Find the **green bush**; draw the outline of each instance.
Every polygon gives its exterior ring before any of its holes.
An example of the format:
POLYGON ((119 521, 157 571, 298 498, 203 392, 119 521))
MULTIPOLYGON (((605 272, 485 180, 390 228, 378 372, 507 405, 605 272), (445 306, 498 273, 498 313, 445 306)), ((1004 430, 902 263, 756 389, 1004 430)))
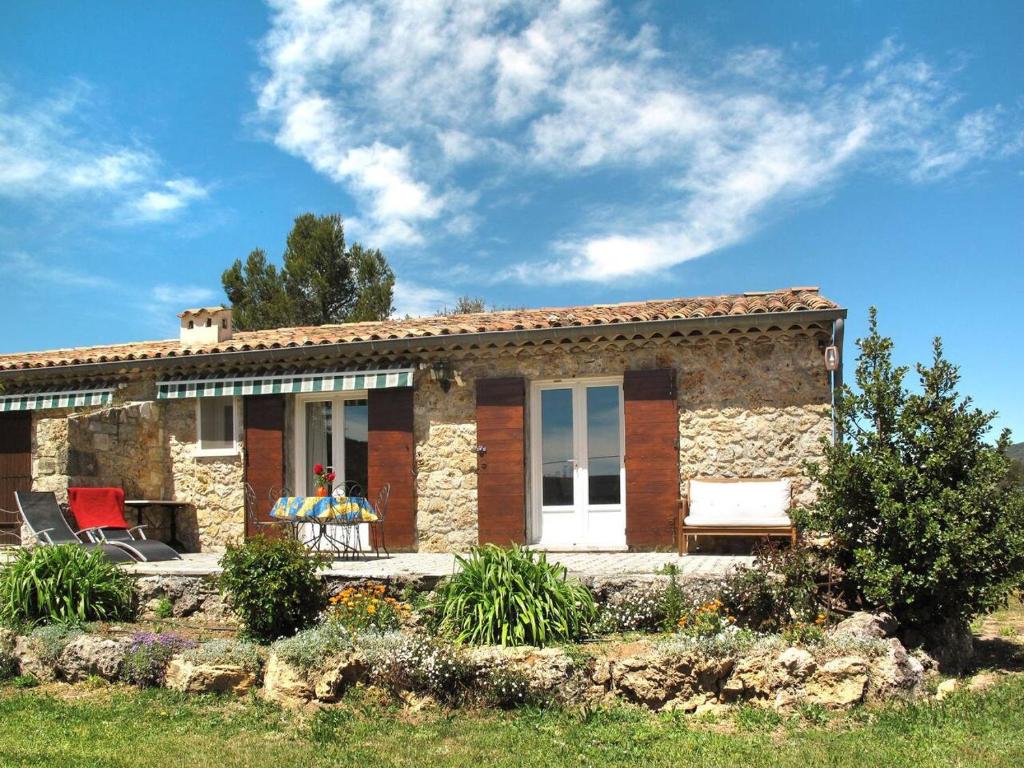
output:
POLYGON ((806 546, 795 549, 769 544, 757 549, 754 562, 749 566, 736 568, 727 576, 721 589, 720 599, 739 625, 763 632, 778 632, 795 622, 812 623, 822 621, 827 617, 834 599, 829 593, 827 571, 830 566, 815 549, 806 546))
POLYGON ((302 543, 294 540, 278 540, 256 537, 239 546, 229 546, 220 563, 223 570, 220 579, 221 589, 241 623, 246 636, 259 642, 270 642, 312 625, 327 603, 322 580, 317 577, 317 570, 322 564, 321 559, 308 551, 302 543))
POLYGON ((936 339, 931 366, 918 365, 919 386, 912 392, 903 383, 909 369, 892 364, 892 340, 879 335, 876 314, 871 310, 869 336, 858 341, 860 352, 856 373, 858 392, 844 386, 836 395, 836 418, 844 436, 841 441, 824 443, 824 463, 809 466, 810 477, 820 486, 817 503, 807 512, 805 524, 831 535, 834 555, 845 576, 844 585, 852 599, 868 607, 889 609, 904 626, 928 636, 936 627, 965 628, 973 617, 1004 605, 1008 596, 1024 580, 1024 492, 1009 480, 1008 432, 994 446, 986 441, 995 414, 983 412, 958 393, 959 369, 944 359, 940 341, 936 339))
POLYGON ((74 626, 61 624, 35 626, 30 633, 29 637, 36 651, 39 660, 45 667, 55 667, 65 647, 73 640, 83 634, 81 629, 74 626))
POLYGON ((548 563, 545 555, 516 546, 508 549, 490 545, 473 548, 468 557, 456 557, 458 571, 441 585, 437 590, 435 619, 441 632, 453 636, 457 641, 477 645, 543 645, 577 639, 587 632, 597 616, 597 608, 591 593, 582 584, 566 579, 566 569, 558 564, 548 563))
POLYGON ((334 619, 330 619, 310 628, 302 631, 291 637, 277 641, 273 646, 273 650, 280 658, 293 666, 307 671, 328 662, 352 647, 352 635, 344 623, 334 619))
POLYGON ((238 666, 252 673, 258 673, 262 666, 263 661, 260 647, 254 643, 243 640, 229 639, 219 639, 208 641, 182 652, 183 660, 196 665, 221 665, 238 666))
POLYGON ((195 642, 174 633, 163 633, 157 634, 144 632, 133 635, 120 674, 124 681, 140 687, 159 686, 163 681, 167 667, 175 653, 195 646, 195 642))
POLYGON ((42 623, 80 624, 98 620, 123 620, 131 617, 133 606, 132 582, 129 576, 106 558, 100 551, 90 551, 74 544, 21 550, 0 572, 0 621, 13 625, 33 625, 42 623))

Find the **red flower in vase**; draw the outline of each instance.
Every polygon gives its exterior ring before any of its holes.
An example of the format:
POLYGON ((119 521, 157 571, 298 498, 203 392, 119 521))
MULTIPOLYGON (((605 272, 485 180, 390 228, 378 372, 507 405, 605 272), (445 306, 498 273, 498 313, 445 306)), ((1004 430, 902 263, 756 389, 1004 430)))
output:
POLYGON ((322 464, 318 463, 314 465, 313 470, 314 474, 321 475, 325 469, 322 464))

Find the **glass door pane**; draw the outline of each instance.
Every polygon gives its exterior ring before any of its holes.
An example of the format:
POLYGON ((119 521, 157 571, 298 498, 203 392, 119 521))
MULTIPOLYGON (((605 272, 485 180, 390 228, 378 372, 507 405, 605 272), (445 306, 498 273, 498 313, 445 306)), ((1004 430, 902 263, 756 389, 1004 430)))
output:
POLYGON ((333 465, 334 448, 333 433, 333 410, 331 401, 307 402, 305 408, 305 456, 306 466, 302 468, 305 478, 305 493, 311 495, 316 492, 316 478, 312 468, 318 463, 326 467, 333 465))
POLYGON ((621 484, 620 480, 621 456, 619 386, 586 387, 587 460, 588 476, 588 505, 615 505, 621 503, 621 484))
POLYGON ((358 487, 355 492, 359 495, 367 496, 370 492, 368 485, 368 408, 366 400, 344 400, 344 476, 346 491, 350 491, 354 485, 358 487))
POLYGON ((573 405, 573 391, 569 389, 545 389, 541 393, 542 506, 570 506, 574 504, 574 471, 575 467, 573 405))

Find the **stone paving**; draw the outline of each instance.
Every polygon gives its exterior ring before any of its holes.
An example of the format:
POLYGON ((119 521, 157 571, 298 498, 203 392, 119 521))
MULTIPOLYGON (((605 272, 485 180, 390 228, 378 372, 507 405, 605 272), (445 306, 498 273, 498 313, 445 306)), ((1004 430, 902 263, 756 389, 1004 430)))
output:
MULTIPOLYGON (((571 574, 579 578, 611 578, 651 576, 663 570, 666 565, 675 564, 679 569, 682 578, 700 580, 722 577, 734 566, 751 562, 752 557, 732 555, 691 555, 681 557, 673 553, 572 553, 548 553, 548 558, 564 565, 571 574)), ((327 576, 355 579, 380 579, 402 577, 441 577, 453 572, 455 555, 436 553, 395 553, 389 557, 336 560, 323 573, 327 576)), ((183 554, 183 560, 125 565, 125 569, 137 575, 200 576, 214 574, 220 571, 217 553, 183 554)))

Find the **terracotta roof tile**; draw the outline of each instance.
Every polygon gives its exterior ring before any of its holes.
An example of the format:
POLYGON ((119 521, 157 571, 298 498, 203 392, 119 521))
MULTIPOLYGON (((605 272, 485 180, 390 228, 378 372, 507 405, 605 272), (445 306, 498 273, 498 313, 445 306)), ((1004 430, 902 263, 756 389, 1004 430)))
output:
POLYGON ((557 327, 607 325, 620 323, 788 312, 839 309, 837 304, 819 294, 817 288, 795 288, 766 292, 751 292, 738 295, 711 296, 562 308, 525 309, 446 316, 399 319, 371 322, 288 328, 236 333, 230 340, 200 347, 183 348, 177 339, 0 355, 0 371, 217 353, 358 342, 387 339, 410 339, 516 330, 543 329, 557 327))

